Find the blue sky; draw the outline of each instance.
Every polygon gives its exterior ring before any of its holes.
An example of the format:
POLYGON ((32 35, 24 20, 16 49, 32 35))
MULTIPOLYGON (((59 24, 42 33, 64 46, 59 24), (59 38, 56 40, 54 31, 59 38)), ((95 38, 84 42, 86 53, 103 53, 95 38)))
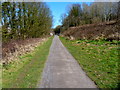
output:
MULTIPOLYGON (((66 13, 67 11, 67 7, 72 4, 75 3, 79 3, 80 4, 83 2, 46 2, 46 3, 49 7, 52 13, 53 17, 53 27, 54 29, 57 25, 61 25, 60 18, 61 20, 61 15, 66 13)), ((90 0, 92 1, 94 0, 90 0)), ((89 3, 88 2, 88 4, 89 4, 89 3)))

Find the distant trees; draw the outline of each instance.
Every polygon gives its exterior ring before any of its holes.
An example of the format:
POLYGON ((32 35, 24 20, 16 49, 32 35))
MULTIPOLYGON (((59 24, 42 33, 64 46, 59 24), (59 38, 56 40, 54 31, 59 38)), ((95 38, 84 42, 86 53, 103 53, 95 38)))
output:
POLYGON ((118 5, 117 16, 117 20, 118 18, 120 22, 120 2, 119 0, 118 5))
POLYGON ((119 3, 115 2, 96 2, 92 3, 89 5, 85 3, 81 4, 83 5, 77 4, 73 4, 68 12, 68 14, 67 12, 64 16, 66 17, 62 17, 62 22, 63 26, 62 27, 64 30, 68 28, 68 27, 81 25, 86 24, 96 23, 109 21, 112 20, 116 20, 116 19, 118 16, 119 11, 117 10, 119 10, 118 7, 119 3))
POLYGON ((74 26, 76 26, 80 24, 80 20, 82 16, 81 17, 82 13, 82 10, 80 5, 78 4, 73 4, 69 11, 68 10, 68 14, 63 20, 63 25, 65 25, 69 27, 74 26))
POLYGON ((59 25, 54 29, 54 33, 58 35, 59 35, 61 31, 60 32, 61 28, 61 25, 59 25))
POLYGON ((50 10, 45 3, 41 2, 36 2, 38 3, 34 2, 3 2, 2 5, 2 33, 3 41, 5 42, 11 39, 17 39, 34 38, 39 37, 43 35, 45 35, 50 31, 52 24, 52 16, 50 10))

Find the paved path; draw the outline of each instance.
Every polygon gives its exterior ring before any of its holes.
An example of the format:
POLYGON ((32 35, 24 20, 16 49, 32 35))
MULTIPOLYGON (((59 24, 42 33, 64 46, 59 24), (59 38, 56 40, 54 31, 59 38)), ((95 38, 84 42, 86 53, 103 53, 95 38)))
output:
POLYGON ((86 74, 81 68, 77 62, 67 50, 63 45, 59 39, 59 37, 57 36, 55 36, 52 43, 49 54, 48 59, 45 66, 43 73, 42 79, 40 83, 41 83, 40 85, 38 84, 38 87, 45 88, 96 88, 96 85, 94 83, 86 74))

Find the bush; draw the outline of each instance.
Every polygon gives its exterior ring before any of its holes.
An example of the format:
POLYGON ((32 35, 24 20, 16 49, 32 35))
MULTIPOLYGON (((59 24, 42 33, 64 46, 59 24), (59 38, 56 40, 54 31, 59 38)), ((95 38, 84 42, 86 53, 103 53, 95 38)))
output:
POLYGON ((100 18, 99 17, 95 17, 92 19, 92 23, 97 23, 102 22, 100 18))

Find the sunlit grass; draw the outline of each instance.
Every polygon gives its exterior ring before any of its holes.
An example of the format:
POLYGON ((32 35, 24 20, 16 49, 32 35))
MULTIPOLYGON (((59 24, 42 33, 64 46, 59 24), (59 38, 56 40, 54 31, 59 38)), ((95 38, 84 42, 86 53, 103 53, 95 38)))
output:
POLYGON ((118 70, 119 66, 118 61, 118 46, 116 42, 117 41, 112 42, 106 41, 98 41, 82 40, 75 40, 71 41, 66 39, 62 37, 60 37, 60 38, 63 43, 67 48, 70 52, 75 58, 83 69, 84 69, 87 74, 98 86, 98 87, 103 88, 117 88, 118 86, 118 73, 119 75, 118 70))
POLYGON ((5 88, 35 88, 37 84, 41 77, 41 76, 44 66, 46 60, 48 55, 50 46, 52 41, 52 38, 49 38, 49 40, 43 43, 39 46, 36 48, 34 49, 36 50, 31 53, 27 54, 23 56, 20 56, 19 59, 12 63, 3 67, 3 78, 2 76, 3 82, 2 87, 5 88))

